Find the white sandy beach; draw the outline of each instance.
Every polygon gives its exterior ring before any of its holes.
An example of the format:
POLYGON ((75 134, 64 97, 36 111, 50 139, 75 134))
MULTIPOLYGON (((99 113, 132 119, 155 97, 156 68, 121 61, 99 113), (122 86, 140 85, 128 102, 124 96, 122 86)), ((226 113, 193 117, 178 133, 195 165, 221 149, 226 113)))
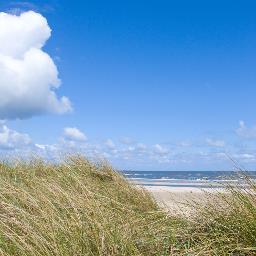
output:
POLYGON ((211 188, 205 189, 186 187, 176 187, 156 186, 145 186, 146 190, 148 190, 154 197, 159 204, 161 206, 172 214, 182 214, 189 215, 192 213, 191 204, 193 202, 205 204, 206 202, 206 195, 209 191, 209 193, 216 193, 222 191, 221 189, 215 189, 211 188))

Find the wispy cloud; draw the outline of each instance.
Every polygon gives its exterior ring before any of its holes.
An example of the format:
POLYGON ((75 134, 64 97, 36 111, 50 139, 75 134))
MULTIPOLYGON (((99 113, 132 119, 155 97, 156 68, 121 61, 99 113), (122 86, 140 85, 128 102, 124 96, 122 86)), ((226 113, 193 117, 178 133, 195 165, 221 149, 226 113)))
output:
POLYGON ((229 151, 224 150, 225 142, 221 140, 207 139, 204 144, 198 145, 196 147, 191 144, 185 146, 185 151, 183 146, 176 146, 180 143, 174 143, 173 145, 158 143, 151 145, 140 142, 136 142, 127 144, 116 142, 109 138, 105 140, 95 141, 88 139, 84 132, 76 127, 66 127, 53 144, 45 144, 33 142, 28 134, 18 132, 8 127, 5 121, 0 121, 0 152, 6 152, 7 148, 9 152, 14 152, 23 156, 31 156, 31 154, 37 154, 48 159, 59 159, 60 156, 67 153, 81 153, 90 158, 104 158, 113 163, 121 163, 121 166, 133 166, 137 165, 146 166, 160 166, 165 166, 171 169, 174 166, 183 166, 188 169, 191 166, 199 166, 196 164, 200 162, 200 166, 223 166, 230 162, 230 168, 233 164, 228 159, 229 157, 237 161, 242 164, 251 164, 256 163, 256 155, 251 149, 241 148, 233 144, 229 151))
POLYGON ((31 11, 31 10, 36 12, 45 13, 53 12, 55 10, 54 6, 47 3, 37 3, 37 4, 27 1, 11 1, 6 4, 6 12, 13 14, 18 15, 22 13, 27 11, 31 11))
POLYGON ((78 141, 82 141, 82 142, 87 140, 87 139, 86 135, 77 128, 75 127, 68 127, 64 128, 64 138, 68 140, 78 141))
POLYGON ((13 150, 19 149, 23 147, 26 147, 32 144, 32 141, 29 135, 24 133, 20 133, 7 127, 5 124, 0 124, 0 149, 4 149, 13 150))
POLYGON ((237 135, 244 138, 249 139, 255 139, 256 137, 256 126, 250 127, 248 127, 246 126, 244 121, 240 121, 239 123, 239 127, 236 131, 237 135))
POLYGON ((154 152, 159 155, 164 156, 169 154, 170 150, 168 148, 164 147, 163 146, 159 144, 156 144, 152 147, 154 148, 154 152))
POLYGON ((221 147, 221 148, 226 146, 226 145, 225 141, 221 140, 216 140, 209 138, 207 138, 206 141, 207 145, 214 147, 221 147))
POLYGON ((127 137, 122 137, 121 139, 120 137, 120 141, 119 139, 120 143, 127 145, 133 144, 134 142, 135 141, 131 138, 127 137))
POLYGON ((107 145, 107 148, 112 150, 116 148, 115 144, 114 143, 111 139, 107 139, 104 143, 106 147, 107 145))

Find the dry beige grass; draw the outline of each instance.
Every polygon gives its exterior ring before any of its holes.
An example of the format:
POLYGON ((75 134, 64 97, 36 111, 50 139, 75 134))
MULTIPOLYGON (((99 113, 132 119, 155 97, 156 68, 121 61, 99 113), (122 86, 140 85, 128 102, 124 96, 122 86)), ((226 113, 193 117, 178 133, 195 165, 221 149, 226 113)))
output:
POLYGON ((161 211, 148 193, 131 185, 108 165, 104 164, 94 164, 81 157, 72 157, 63 163, 56 165, 47 164, 38 160, 28 163, 20 162, 14 165, 1 164, 0 169, 0 255, 7 255, 132 255, 157 255, 156 252, 162 252, 158 255, 168 255, 169 245, 174 238, 174 226, 176 226, 176 220, 170 219, 161 211))
POLYGON ((247 174, 241 172, 238 176, 243 177, 238 185, 230 184, 226 185, 224 190, 214 193, 205 192, 205 201, 203 205, 195 201, 190 204, 196 214, 191 218, 186 229, 183 229, 181 233, 182 239, 181 243, 187 249, 179 251, 181 255, 216 256, 222 255, 245 256, 256 256, 256 185, 255 181, 248 178, 247 174))
POLYGON ((176 217, 168 215, 159 207, 148 192, 131 184, 106 164, 95 164, 81 157, 77 156, 55 165, 38 160, 27 162, 19 162, 8 164, 0 163, 0 255, 42 256, 105 255, 151 255, 172 256, 183 255, 191 256, 198 255, 206 256, 237 255, 256 255, 256 186, 253 180, 246 178, 247 186, 243 188, 228 186, 225 193, 207 194, 207 204, 192 204, 196 213, 192 219, 188 219, 184 216, 176 217))

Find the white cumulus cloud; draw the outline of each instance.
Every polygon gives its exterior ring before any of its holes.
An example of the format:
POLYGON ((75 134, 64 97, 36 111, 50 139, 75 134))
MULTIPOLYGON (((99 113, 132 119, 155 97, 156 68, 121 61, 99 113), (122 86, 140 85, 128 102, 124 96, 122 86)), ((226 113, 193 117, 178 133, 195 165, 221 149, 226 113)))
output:
POLYGON ((5 124, 1 124, 0 122, 0 149, 18 149, 29 145, 33 142, 32 141, 29 135, 17 132, 17 131, 9 129, 5 124))
POLYGON ((1 12, 0 15, 0 119, 8 119, 25 118, 45 113, 64 113, 71 110, 71 103, 67 97, 58 98, 55 91, 61 83, 58 77, 58 70, 52 59, 42 48, 51 35, 51 30, 45 18, 37 12, 29 11, 18 16, 1 12))
POLYGON ((86 135, 77 128, 75 127, 67 127, 65 128, 64 129, 64 135, 65 139, 71 140, 74 141, 86 141, 87 139, 86 135))

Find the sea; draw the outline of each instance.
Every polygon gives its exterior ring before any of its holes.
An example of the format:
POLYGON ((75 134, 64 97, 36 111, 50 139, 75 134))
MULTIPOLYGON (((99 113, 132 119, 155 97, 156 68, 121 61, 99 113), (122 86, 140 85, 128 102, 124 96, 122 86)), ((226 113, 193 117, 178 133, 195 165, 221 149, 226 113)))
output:
MULTIPOLYGON (((176 187, 199 188, 220 188, 224 187, 228 184, 237 184, 241 185, 245 183, 244 178, 245 178, 244 173, 241 173, 233 171, 130 171, 132 170, 126 171, 125 170, 121 172, 125 177, 136 184, 144 186, 153 186, 176 187)), ((247 172, 246 176, 256 180, 256 171, 251 172, 247 172)))

